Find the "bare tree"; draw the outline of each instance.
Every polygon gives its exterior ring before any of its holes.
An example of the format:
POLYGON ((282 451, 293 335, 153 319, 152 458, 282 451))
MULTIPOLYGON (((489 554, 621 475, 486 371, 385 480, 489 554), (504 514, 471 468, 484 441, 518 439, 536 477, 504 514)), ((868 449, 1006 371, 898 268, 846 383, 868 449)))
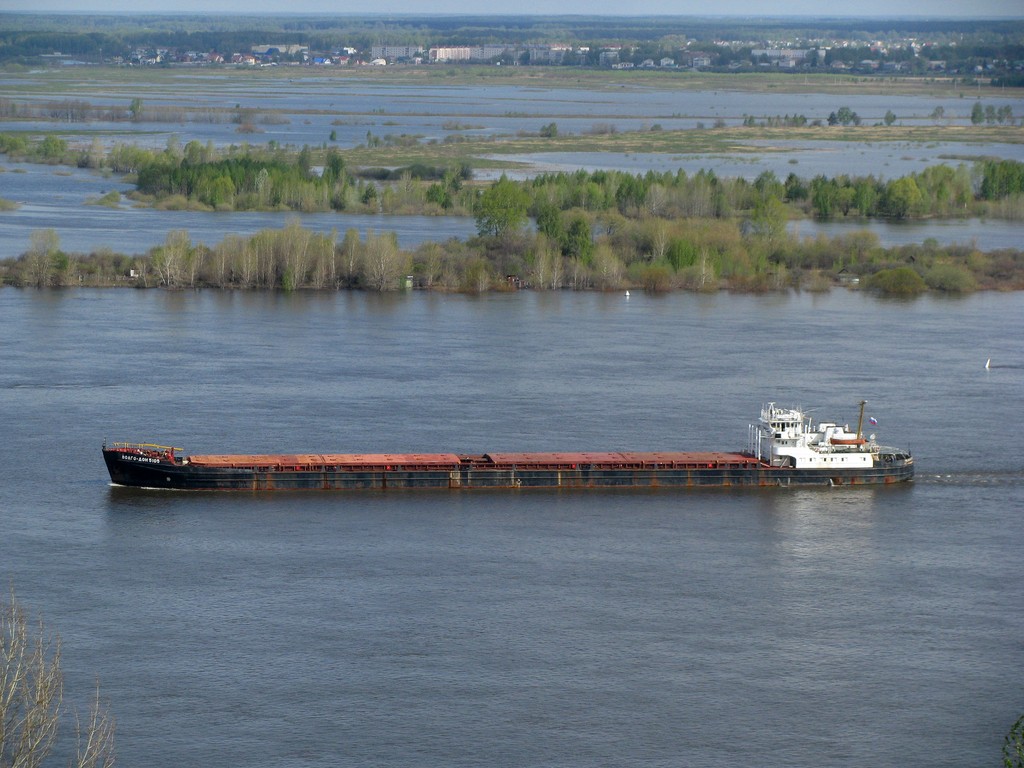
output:
POLYGON ((33 230, 30 236, 30 247, 26 257, 29 283, 40 288, 50 285, 53 278, 53 260, 59 249, 59 236, 55 229, 46 229, 42 230, 33 230))
POLYGON ((430 288, 439 281, 444 267, 444 252, 440 244, 433 242, 428 242, 420 246, 417 254, 422 266, 422 279, 425 287, 430 288))
POLYGON ((533 265, 531 272, 531 280, 535 286, 541 289, 557 290, 562 287, 564 276, 564 264, 561 254, 554 245, 546 237, 538 236, 533 265))
POLYGON ((653 184, 648 188, 645 200, 645 204, 648 211, 652 216, 661 216, 668 202, 669 196, 665 187, 660 184, 653 184))
POLYGON ((217 246, 217 279, 221 287, 229 285, 233 279, 240 288, 251 288, 256 280, 257 270, 257 264, 256 255, 248 240, 238 235, 232 234, 225 237, 223 241, 217 246))
POLYGON ((186 230, 172 230, 166 236, 164 245, 156 248, 154 252, 153 265, 165 286, 169 288, 178 287, 183 273, 187 268, 186 262, 192 250, 191 238, 186 230))
MULTIPOLYGON (((36 629, 32 629, 25 609, 17 602, 12 591, 8 604, 0 605, 0 768, 39 768, 50 754, 57 739, 60 724, 65 715, 63 697, 64 689, 61 665, 61 647, 59 638, 48 636, 41 622, 36 629)), ((74 768, 112 768, 114 761, 114 721, 108 711, 101 705, 98 688, 88 720, 83 724, 76 717, 78 741, 77 754, 67 762, 74 768)))
POLYGON ((362 249, 361 239, 357 229, 349 228, 346 232, 342 242, 337 248, 341 253, 343 261, 341 277, 348 286, 352 286, 356 282, 359 272, 359 266, 362 249))
POLYGON ((669 232, 665 221, 660 219, 656 219, 651 226, 650 238, 653 260, 658 261, 663 260, 668 247, 669 239, 669 232))
POLYGON ((596 286, 604 290, 610 290, 619 288, 623 286, 624 266, 609 244, 603 243, 598 245, 594 252, 593 263, 594 279, 596 286))
POLYGON ((377 291, 394 290, 398 285, 400 278, 411 270, 411 260, 408 254, 399 249, 394 233, 378 234, 370 232, 367 236, 363 251, 363 261, 361 267, 361 274, 366 285, 377 291))
POLYGON ((333 230, 328 234, 316 234, 312 236, 310 253, 311 265, 309 271, 308 283, 312 287, 319 290, 335 284, 337 267, 335 243, 337 235, 337 231, 333 230))

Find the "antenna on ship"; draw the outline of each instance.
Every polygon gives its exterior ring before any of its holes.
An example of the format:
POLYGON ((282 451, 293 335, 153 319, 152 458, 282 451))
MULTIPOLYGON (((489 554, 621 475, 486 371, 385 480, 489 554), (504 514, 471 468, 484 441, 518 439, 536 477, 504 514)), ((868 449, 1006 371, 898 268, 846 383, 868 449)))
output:
POLYGON ((859 405, 860 407, 858 422, 857 435, 857 439, 860 440, 862 436, 862 426, 863 422, 864 410, 866 404, 866 400, 862 400, 859 405))

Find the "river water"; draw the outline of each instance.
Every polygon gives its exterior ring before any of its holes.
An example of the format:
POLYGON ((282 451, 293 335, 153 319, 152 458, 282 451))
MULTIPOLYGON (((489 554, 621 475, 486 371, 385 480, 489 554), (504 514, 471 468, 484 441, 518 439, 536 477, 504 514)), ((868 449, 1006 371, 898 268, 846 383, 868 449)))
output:
MULTIPOLYGON (((451 137, 487 138, 513 136, 520 132, 535 133, 554 120, 562 134, 652 129, 683 130, 718 124, 740 126, 748 115, 759 119, 792 115, 825 122, 830 113, 846 105, 868 125, 879 124, 890 110, 901 124, 934 124, 933 111, 943 108, 942 123, 968 125, 975 101, 996 107, 1010 106, 1016 118, 1024 112, 1024 99, 995 90, 969 93, 951 86, 945 93, 934 84, 920 94, 896 93, 828 93, 831 83, 820 82, 821 92, 782 92, 770 87, 760 91, 678 89, 675 78, 626 80, 573 87, 520 84, 482 77, 479 82, 453 83, 422 79, 413 69, 388 77, 294 67, 286 71, 186 70, 130 74, 121 69, 92 67, 75 70, 40 70, 0 74, 0 89, 16 95, 18 103, 85 102, 98 108, 126 110, 134 98, 142 99, 144 117, 139 123, 94 121, 61 125, 65 137, 89 143, 98 131, 105 141, 129 139, 133 142, 161 149, 172 136, 218 145, 277 142, 283 144, 316 146, 328 141, 343 149, 366 142, 368 132, 376 136, 418 136, 422 142, 442 142, 451 137), (243 111, 250 125, 241 133, 234 114, 211 112, 228 108, 243 111)), ((0 119, 0 131, 53 131, 55 122, 0 119)))
POLYGON ((1024 547, 1020 533, 1024 475, 1020 405, 1024 389, 1024 295, 986 293, 955 300, 884 301, 856 292, 759 296, 529 293, 484 296, 236 293, 115 290, 23 291, 0 289, 0 461, 0 579, 63 637, 68 702, 84 708, 97 678, 118 722, 118 763, 130 766, 561 766, 628 765, 957 766, 998 764, 1003 735, 1024 709, 1024 547), (198 494, 136 491, 109 486, 98 448, 104 440, 164 441, 192 452, 648 449, 736 449, 745 446, 747 426, 765 400, 814 407, 816 417, 853 421, 863 398, 881 443, 911 447, 919 465, 915 483, 887 488, 621 493, 198 494))

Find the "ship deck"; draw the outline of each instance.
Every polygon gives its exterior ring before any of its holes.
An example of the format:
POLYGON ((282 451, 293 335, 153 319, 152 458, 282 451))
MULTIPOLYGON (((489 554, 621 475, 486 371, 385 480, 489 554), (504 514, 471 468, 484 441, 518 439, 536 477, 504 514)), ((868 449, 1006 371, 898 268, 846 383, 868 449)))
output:
POLYGON ((435 470, 468 468, 485 469, 534 468, 574 469, 586 467, 594 469, 636 469, 655 468, 678 469, 715 468, 741 468, 760 465, 756 458, 738 453, 709 452, 499 452, 477 455, 443 453, 433 454, 257 454, 194 455, 187 458, 189 464, 199 467, 233 469, 258 468, 268 470, 321 471, 327 468, 359 470, 435 470))

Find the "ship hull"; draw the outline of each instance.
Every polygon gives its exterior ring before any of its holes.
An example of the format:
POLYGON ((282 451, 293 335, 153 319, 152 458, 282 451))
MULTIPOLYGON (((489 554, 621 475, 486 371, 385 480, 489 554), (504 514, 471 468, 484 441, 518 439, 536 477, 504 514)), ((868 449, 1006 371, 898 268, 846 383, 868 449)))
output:
POLYGON ((135 455, 104 449, 104 458, 113 484, 124 486, 184 490, 295 491, 364 491, 520 489, 622 489, 879 485, 912 480, 915 469, 911 457, 891 457, 871 467, 840 469, 804 469, 771 466, 749 457, 735 457, 729 461, 712 462, 694 461, 691 466, 643 466, 623 468, 598 464, 532 467, 526 466, 489 466, 470 463, 450 466, 338 467, 287 466, 253 467, 207 466, 163 459, 141 461, 135 455))

